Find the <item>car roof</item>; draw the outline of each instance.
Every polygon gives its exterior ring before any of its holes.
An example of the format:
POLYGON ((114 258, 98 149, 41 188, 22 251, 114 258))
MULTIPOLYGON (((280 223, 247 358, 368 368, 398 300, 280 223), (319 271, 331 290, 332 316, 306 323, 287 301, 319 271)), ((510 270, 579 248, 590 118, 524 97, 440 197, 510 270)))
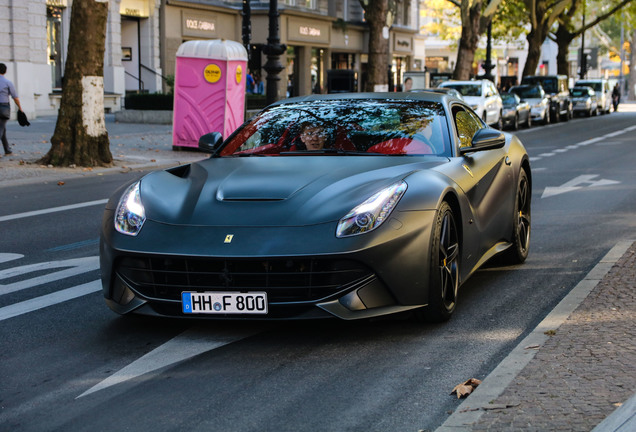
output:
POLYGON ((347 93, 319 94, 295 97, 291 98, 283 99, 274 103, 269 106, 278 106, 292 103, 305 102, 339 100, 376 100, 380 101, 397 100, 416 100, 443 103, 450 99, 457 100, 456 98, 445 94, 430 92, 369 92, 365 93, 347 93))
POLYGON ((481 84, 485 81, 489 81, 488 80, 482 79, 480 80, 461 80, 463 81, 457 80, 451 80, 440 83, 439 87, 443 87, 447 84, 457 84, 462 85, 473 84, 477 85, 481 84))

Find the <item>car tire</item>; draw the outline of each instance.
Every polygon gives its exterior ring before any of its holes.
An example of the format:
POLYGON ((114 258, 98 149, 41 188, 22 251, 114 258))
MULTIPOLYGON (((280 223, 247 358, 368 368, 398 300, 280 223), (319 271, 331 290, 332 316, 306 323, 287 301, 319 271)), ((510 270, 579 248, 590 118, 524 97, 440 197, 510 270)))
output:
POLYGON ((499 118, 496 124, 496 129, 501 130, 503 130, 503 114, 500 110, 499 114, 499 118))
POLYGON ((429 271, 429 297, 428 306, 415 311, 415 316, 419 321, 434 322, 448 321, 455 310, 459 285, 459 261, 460 249, 459 232, 456 225, 454 212, 447 202, 442 202, 436 216, 433 228, 433 235, 430 246, 429 271))
POLYGON ((519 129, 519 118, 518 114, 516 114, 514 120, 513 119, 512 129, 516 131, 517 130, 519 129))
POLYGON ((512 229, 512 244, 504 253, 507 264, 521 264, 526 260, 529 250, 531 226, 531 192, 529 180, 525 170, 521 169, 519 176, 515 200, 512 229))
POLYGON ((531 113, 528 113, 527 121, 526 124, 526 128, 528 128, 528 129, 532 127, 532 122, 531 113))

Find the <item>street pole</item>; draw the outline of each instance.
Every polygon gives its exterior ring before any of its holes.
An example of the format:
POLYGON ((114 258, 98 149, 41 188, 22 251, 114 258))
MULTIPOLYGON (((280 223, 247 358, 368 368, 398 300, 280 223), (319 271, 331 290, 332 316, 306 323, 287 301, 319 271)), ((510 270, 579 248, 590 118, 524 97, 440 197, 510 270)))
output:
MULTIPOLYGON (((586 72, 587 66, 587 58, 585 52, 585 30, 583 30, 581 37, 581 53, 580 62, 579 79, 585 79, 586 72)), ((585 18, 586 0, 583 1, 582 22, 582 29, 585 29, 585 18)))
POLYGON ((278 22, 277 0, 270 0, 269 5, 269 33, 267 41, 268 43, 264 46, 263 51, 267 56, 267 61, 264 66, 265 71, 267 72, 266 101, 268 105, 275 102, 279 99, 278 93, 280 77, 280 73, 284 68, 280 60, 280 56, 286 51, 286 45, 280 44, 278 22))
POLYGON ((243 0, 242 27, 242 41, 245 48, 247 52, 248 62, 248 68, 249 66, 249 61, 251 52, 250 48, 251 32, 251 9, 250 0, 243 0))

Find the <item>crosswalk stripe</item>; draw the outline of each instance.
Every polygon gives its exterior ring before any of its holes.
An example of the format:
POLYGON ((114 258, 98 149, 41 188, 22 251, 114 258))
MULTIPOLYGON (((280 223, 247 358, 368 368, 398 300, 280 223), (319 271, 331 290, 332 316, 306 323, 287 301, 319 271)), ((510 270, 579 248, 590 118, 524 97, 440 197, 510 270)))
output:
POLYGON ((96 292, 101 290, 101 280, 96 280, 91 282, 66 289, 11 305, 0 308, 0 321, 15 317, 21 315, 40 309, 60 303, 86 295, 96 292))

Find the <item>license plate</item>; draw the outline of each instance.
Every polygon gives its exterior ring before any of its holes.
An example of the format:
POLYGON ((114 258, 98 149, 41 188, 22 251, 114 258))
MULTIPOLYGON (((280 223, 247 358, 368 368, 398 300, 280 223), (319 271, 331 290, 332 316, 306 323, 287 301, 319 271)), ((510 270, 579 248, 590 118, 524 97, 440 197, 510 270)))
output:
POLYGON ((182 308, 184 313, 189 314, 268 314, 267 294, 264 292, 249 292, 245 293, 227 292, 182 292, 182 308))

